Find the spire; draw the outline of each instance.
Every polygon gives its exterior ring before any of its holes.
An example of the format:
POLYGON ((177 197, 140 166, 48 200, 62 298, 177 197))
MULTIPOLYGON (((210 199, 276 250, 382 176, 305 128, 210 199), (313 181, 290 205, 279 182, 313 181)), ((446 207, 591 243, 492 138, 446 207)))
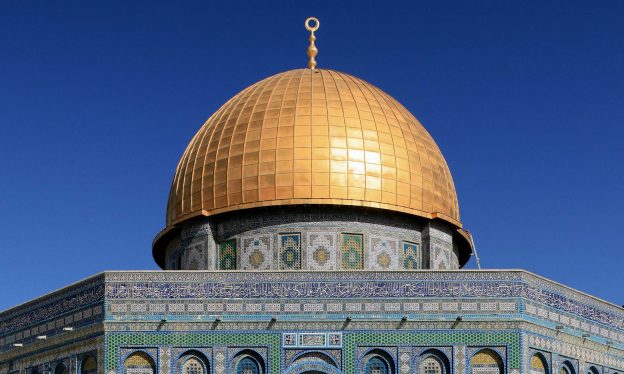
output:
POLYGON ((317 55, 318 51, 314 43, 316 39, 314 32, 318 30, 320 23, 318 19, 314 17, 309 17, 305 22, 305 28, 311 33, 309 38, 310 44, 307 50, 307 54, 310 58, 308 62, 308 68, 312 69, 316 69, 317 63, 314 57, 317 55), (314 24, 312 27, 312 23, 314 24))

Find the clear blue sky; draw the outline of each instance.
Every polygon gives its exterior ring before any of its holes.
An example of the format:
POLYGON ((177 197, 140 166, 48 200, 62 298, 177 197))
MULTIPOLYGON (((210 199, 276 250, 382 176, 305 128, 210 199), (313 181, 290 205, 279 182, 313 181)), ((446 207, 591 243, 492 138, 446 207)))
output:
POLYGON ((151 257, 151 240, 164 225, 167 194, 176 164, 193 134, 220 105, 243 88, 272 74, 306 65, 307 34, 302 23, 311 14, 322 20, 317 36, 319 66, 348 72, 371 82, 393 95, 419 118, 439 144, 451 168, 459 195, 462 221, 474 234, 484 268, 522 268, 618 304, 624 304, 623 248, 624 218, 624 1, 375 1, 202 2, 110 1, 92 2, 2 1, 0 8, 0 311, 106 269, 156 269, 151 257))

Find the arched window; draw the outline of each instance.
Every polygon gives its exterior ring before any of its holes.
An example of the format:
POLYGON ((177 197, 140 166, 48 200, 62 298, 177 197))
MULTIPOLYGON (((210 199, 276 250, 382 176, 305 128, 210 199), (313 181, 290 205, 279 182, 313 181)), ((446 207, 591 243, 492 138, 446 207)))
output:
POLYGON ((89 355, 84 358, 83 359, 80 366, 80 373, 83 374, 96 374, 97 372, 97 362, 94 356, 90 355, 89 355))
POLYGON ((289 366, 293 366, 298 365, 304 363, 323 363, 337 368, 335 361, 326 354, 322 352, 317 352, 313 351, 311 352, 307 352, 297 356, 289 366))
POLYGON ((194 356, 191 356, 183 363, 182 368, 182 374, 203 374, 205 373, 204 369, 204 365, 202 363, 198 358, 194 356))
POLYGON ((68 371, 66 367, 63 363, 60 363, 56 365, 54 372, 54 374, 68 374, 68 371))
POLYGON ((194 350, 190 350, 185 352, 177 361, 175 374, 205 374, 210 373, 210 367, 209 362, 207 358, 204 354, 199 351, 194 350))
POLYGON ((238 361, 236 369, 236 374, 261 374, 260 366, 256 360, 249 356, 247 356, 238 361))
POLYGON ((391 356, 388 353, 381 349, 373 349, 364 356, 362 360, 363 365, 360 373, 367 374, 395 374, 394 363, 391 356))
POLYGON ((533 374, 548 374, 547 365, 545 358, 541 354, 537 353, 531 357, 530 364, 530 373, 533 374))
POLYGON ((367 374, 389 374, 388 365, 382 358, 378 356, 374 356, 366 362, 364 373, 367 374))
POLYGON ((433 356, 429 356, 422 361, 421 368, 421 374, 442 374, 442 365, 439 360, 435 357, 433 356))
POLYGON ((155 367, 153 359, 146 353, 140 351, 133 353, 127 357, 124 363, 124 374, 153 374, 155 371, 155 367))
POLYGON ((420 374, 450 374, 450 369, 451 365, 446 355, 442 352, 436 349, 430 349, 421 353, 419 357, 416 372, 420 374))
POLYGON ((483 349, 475 354, 471 359, 471 370, 472 374, 503 374, 504 367, 502 360, 498 354, 494 350, 490 349, 483 349))
POLYGON ((599 373, 598 369, 594 366, 590 366, 588 370, 587 374, 599 374, 599 373))
POLYGON ((570 361, 566 360, 565 360, 559 369, 559 374, 576 374, 574 367, 570 361))

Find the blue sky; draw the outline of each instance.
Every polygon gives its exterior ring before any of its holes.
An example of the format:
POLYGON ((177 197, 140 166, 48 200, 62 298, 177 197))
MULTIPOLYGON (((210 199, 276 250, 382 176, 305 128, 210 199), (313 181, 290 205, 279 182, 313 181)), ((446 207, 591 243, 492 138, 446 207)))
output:
POLYGON ((462 221, 473 232, 484 268, 522 268, 620 305, 624 303, 623 276, 624 140, 624 1, 468 1, 342 2, 322 1, 202 2, 113 1, 91 2, 2 1, 0 10, 0 311, 103 270, 156 269, 151 257, 151 240, 164 225, 167 194, 176 164, 190 138, 213 111, 241 89, 269 75, 306 65, 307 34, 302 23, 311 14, 322 20, 317 36, 319 67, 345 71, 369 81, 390 93, 412 111, 436 139, 452 170, 459 196, 462 221))

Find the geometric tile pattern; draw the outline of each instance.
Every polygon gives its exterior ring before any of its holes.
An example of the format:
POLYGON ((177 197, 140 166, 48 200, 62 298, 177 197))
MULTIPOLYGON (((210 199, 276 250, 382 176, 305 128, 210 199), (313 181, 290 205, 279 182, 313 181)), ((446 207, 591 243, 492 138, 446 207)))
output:
POLYGON ((219 244, 219 270, 236 270, 237 266, 237 246, 236 239, 231 239, 223 242, 219 244))
POLYGON ((401 254, 400 259, 402 269, 412 270, 421 268, 421 261, 419 245, 415 243, 407 242, 403 242, 401 254))
POLYGON ((301 269, 301 234, 297 233, 290 233, 286 234, 279 234, 279 268, 282 270, 297 270, 301 269))
POLYGON ((454 370, 454 374, 465 374, 466 372, 466 346, 460 345, 462 346, 458 346, 454 347, 454 363, 455 367, 454 370))
POLYGON ((203 238, 194 238, 187 248, 184 252, 184 268, 190 270, 197 270, 202 269, 207 267, 208 261, 205 257, 210 255, 211 251, 207 251, 207 241, 203 238))
POLYGON ((170 371, 171 349, 171 347, 163 347, 159 348, 159 358, 158 363, 159 361, 160 368, 159 372, 162 373, 169 373, 170 371))
POLYGON ((504 371, 504 365, 503 361, 496 351, 488 348, 479 351, 472 356, 470 361, 471 371, 472 374, 502 374, 504 371))
POLYGON ((306 269, 311 270, 333 270, 337 269, 337 252, 336 239, 334 234, 324 233, 308 233, 307 239, 308 243, 308 249, 305 254, 306 256, 306 269))
POLYGON ((364 248, 363 241, 363 236, 360 234, 341 234, 341 247, 342 269, 362 269, 363 267, 364 248))
POLYGON ((405 347, 400 347, 398 353, 398 370, 400 374, 406 374, 411 373, 411 351, 409 348, 405 347))
MULTIPOLYGON (((199 264, 201 270, 215 270, 214 249, 218 247, 219 238, 215 239, 211 230, 218 232, 219 236, 237 240, 239 253, 243 245, 243 238, 270 235, 274 260, 270 270, 280 270, 280 246, 279 235, 285 233, 299 233, 301 238, 301 269, 307 269, 306 261, 307 253, 310 249, 310 244, 306 239, 308 234, 321 232, 338 238, 341 233, 363 234, 364 252, 364 265, 370 264, 376 269, 379 263, 384 270, 384 264, 390 259, 393 266, 396 261, 401 269, 400 262, 392 256, 392 251, 396 250, 399 256, 403 241, 417 243, 427 264, 426 268, 430 268, 429 242, 432 241, 439 245, 450 262, 443 262, 447 268, 459 268, 457 250, 453 253, 453 240, 450 234, 436 232, 447 228, 429 228, 425 230, 417 224, 388 217, 380 218, 378 223, 368 222, 370 216, 345 212, 340 214, 335 211, 321 213, 311 213, 305 216, 293 213, 288 213, 265 216, 255 213, 243 218, 232 218, 222 222, 213 222, 205 220, 191 224, 182 229, 184 240, 178 236, 174 237, 166 248, 167 264, 160 264, 165 259, 157 259, 158 263, 166 268, 178 270, 192 270, 199 264), (389 256, 385 253, 377 253, 373 255, 368 251, 375 251, 375 243, 379 240, 385 240, 392 250, 389 256), (203 256, 194 256, 196 251, 201 251, 203 256), (429 241, 421 242, 424 237, 432 239, 429 241)), ((337 269, 341 269, 339 255, 337 269)), ((340 248, 340 241, 337 239, 337 247, 340 248)), ((240 270, 240 252, 238 265, 240 270)))
POLYGON ((408 344, 421 347, 434 346, 448 347, 455 345, 491 346, 505 344, 508 350, 508 368, 520 368, 520 347, 518 333, 504 331, 496 332, 489 331, 461 332, 454 332, 448 331, 400 332, 378 332, 356 333, 344 334, 345 373, 354 373, 357 360, 354 356, 356 352, 356 347, 373 346, 387 346, 400 341, 403 344, 408 344))
POLYGON ((333 348, 342 346, 342 333, 339 332, 321 333, 316 332, 312 333, 305 333, 283 333, 282 340, 283 346, 287 348, 308 347, 328 347, 333 348))
POLYGON ((389 270, 398 268, 398 260, 397 249, 398 241, 390 239, 370 236, 370 246, 366 256, 367 262, 366 268, 372 270, 389 270))
POLYGON ((451 264, 450 263, 450 252, 446 249, 441 246, 437 245, 432 245, 431 254, 432 252, 432 257, 431 264, 432 268, 444 270, 445 269, 450 269, 451 264))
MULTIPOLYGON (((118 368, 118 353, 121 347, 127 346, 160 345, 188 347, 201 347, 224 346, 239 347, 238 350, 248 347, 254 347, 254 351, 261 352, 257 347, 269 347, 271 357, 280 357, 280 335, 275 333, 244 333, 238 332, 216 333, 206 333, 188 332, 177 334, 168 333, 150 334, 135 332, 129 333, 117 333, 107 334, 106 339, 106 360, 107 372, 113 371, 117 372, 118 368)), ((271 361, 269 373, 274 374, 278 374, 280 366, 278 360, 271 361)))
MULTIPOLYGON (((214 350, 214 357, 213 361, 214 371, 215 374, 225 374, 226 370, 226 357, 227 353, 225 347, 215 347, 214 350)), ((169 372, 164 372, 167 373, 169 372)))
MULTIPOLYGON (((103 284, 106 303, 102 318, 116 322, 108 325, 126 329, 141 338, 119 346, 113 355, 119 360, 121 351, 142 348, 162 367, 167 347, 210 347, 222 345, 242 347, 259 346, 272 347, 270 342, 255 339, 255 334, 267 338, 273 334, 280 335, 275 342, 279 347, 283 330, 266 331, 267 316, 275 315, 282 327, 295 322, 280 318, 279 313, 290 315, 301 313, 327 315, 336 326, 331 331, 339 331, 338 316, 352 315, 359 328, 342 330, 346 356, 362 347, 433 346, 457 348, 448 357, 453 359, 454 374, 460 374, 461 361, 458 346, 466 346, 466 356, 470 358, 485 347, 493 347, 506 367, 501 371, 499 362, 478 360, 488 357, 479 354, 466 371, 516 373, 521 366, 511 366, 520 361, 516 346, 525 340, 527 348, 521 359, 528 364, 536 348, 544 354, 544 368, 555 367, 559 355, 576 359, 588 368, 593 365, 602 373, 621 372, 624 362, 619 355, 618 340, 610 348, 595 339, 604 336, 616 340, 622 321, 623 312, 606 303, 526 272, 512 270, 502 271, 337 272, 333 273, 305 272, 293 274, 266 272, 251 273, 235 272, 107 272, 97 277, 103 284), (496 323, 507 319, 506 313, 527 316, 529 320, 540 320, 551 326, 552 320, 575 329, 587 328, 595 334, 581 344, 581 332, 575 337, 563 332, 555 337, 554 328, 539 327, 540 335, 526 335, 522 341, 518 330, 497 330, 496 323), (239 326, 262 326, 251 331, 213 331, 203 319, 224 313, 226 318, 245 319, 239 326), (394 330, 402 313, 437 319, 438 323, 430 332, 424 323, 416 330, 394 330), (486 313, 490 322, 485 322, 477 329, 466 319, 453 331, 441 324, 451 325, 448 314, 477 316, 486 313), (173 337, 169 340, 158 340, 157 335, 191 335, 195 323, 207 326, 196 330, 197 334, 210 336, 196 340, 173 337), (386 323, 389 328, 382 331, 366 330, 366 315, 374 315, 378 324, 386 323), (176 329, 161 332, 154 330, 160 319, 143 320, 163 316, 171 317, 165 325, 176 329), (230 334, 246 336, 236 341, 213 337, 230 334), (383 312, 392 312, 392 321, 381 321, 383 312), (598 324, 594 321, 609 321, 610 325, 598 324), (573 319, 577 322, 576 328, 569 324, 573 319), (178 329, 183 323, 190 328, 178 329), (494 334, 495 338, 487 338, 488 333, 494 334)), ((44 310, 47 314, 46 326, 55 327, 78 320, 78 312, 85 318, 96 317, 94 312, 79 305, 84 301, 71 299, 62 291, 0 314, 0 328, 10 332, 12 341, 20 342, 40 331, 37 323, 33 328, 14 330, 13 316, 28 318, 44 310), (61 305, 64 314, 58 318, 50 308, 56 300, 79 307, 75 313, 61 305), (30 313, 24 317, 24 310, 30 313)), ((321 321, 310 318, 303 321, 299 318, 297 327, 285 329, 296 334, 308 334, 301 343, 313 345, 318 344, 316 333, 323 333, 321 321)), ((4 349, 8 336, 0 335, 0 349, 4 349)), ((0 351, 0 373, 6 373, 1 364, 6 354, 0 351)), ((89 294, 81 291, 77 295, 93 301, 89 294)), ((26 343, 22 349, 34 349, 38 346, 26 343)), ((322 342, 327 347, 331 338, 327 335, 322 342)), ((528 366, 522 373, 531 374, 528 366)), ((9 354, 21 352, 12 348, 9 354)), ((71 293, 81 288, 72 286, 71 293)), ((410 317, 409 323, 417 325, 410 317)), ((68 334, 53 339, 63 339, 68 334)))
POLYGON ((245 237, 241 238, 242 247, 241 247, 239 252, 240 260, 240 269, 245 270, 267 270, 271 269, 273 262, 273 252, 271 244, 271 238, 268 236, 256 236, 252 237, 245 237))
POLYGON ((337 367, 342 367, 342 349, 326 349, 309 351, 309 349, 287 349, 284 353, 283 360, 284 366, 288 368, 301 363, 306 362, 322 361, 330 365, 337 367))

